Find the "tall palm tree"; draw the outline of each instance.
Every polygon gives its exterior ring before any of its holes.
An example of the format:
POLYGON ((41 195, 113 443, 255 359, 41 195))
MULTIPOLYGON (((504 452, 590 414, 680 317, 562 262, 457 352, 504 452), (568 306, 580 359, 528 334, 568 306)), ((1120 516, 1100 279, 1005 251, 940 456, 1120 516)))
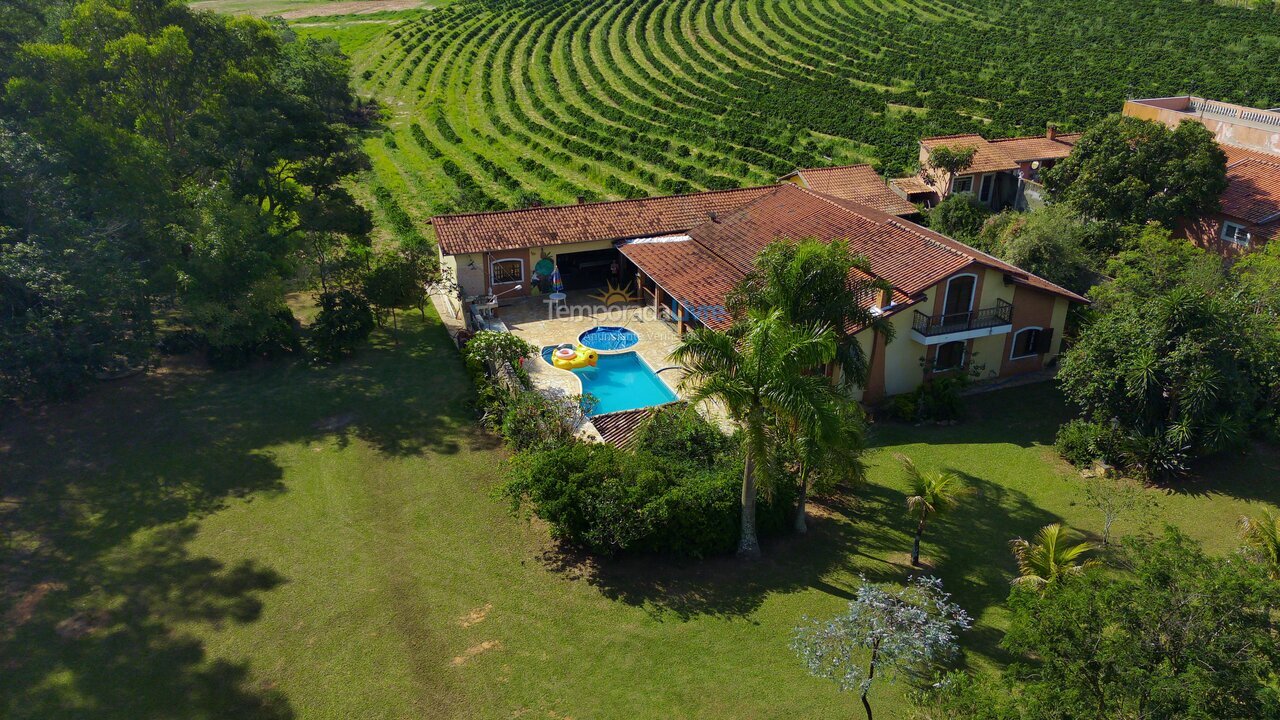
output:
POLYGON ((1270 511, 1264 511, 1262 515, 1254 518, 1240 517, 1240 524, 1242 537, 1250 554, 1268 567, 1268 571, 1273 577, 1280 578, 1280 516, 1273 515, 1270 511))
POLYGON ((755 258, 753 270, 730 294, 726 303, 736 315, 752 310, 764 311, 779 309, 786 320, 799 325, 826 325, 835 333, 839 352, 835 358, 841 367, 841 385, 848 387, 862 385, 866 382, 869 361, 851 332, 869 326, 891 341, 894 328, 881 316, 871 313, 870 306, 878 303, 877 294, 891 288, 886 282, 872 276, 868 261, 863 257, 854 255, 844 241, 823 242, 815 239, 795 241, 781 240, 771 243, 755 258))
POLYGON ((807 498, 813 482, 825 480, 830 484, 845 482, 860 482, 864 476, 865 466, 861 457, 866 447, 866 417, 860 405, 838 394, 832 389, 832 397, 805 422, 795 421, 786 428, 788 436, 779 440, 792 443, 798 463, 799 488, 794 523, 795 532, 803 534, 807 531, 807 498))
POLYGON ((920 542, 927 523, 936 516, 944 514, 958 506, 962 498, 973 493, 973 489, 965 485, 961 479, 953 473, 942 471, 923 471, 909 458, 898 453, 896 457, 906 473, 909 485, 909 494, 906 501, 908 513, 917 523, 911 556, 911 564, 919 567, 920 542))
POLYGON ((768 428, 772 422, 809 421, 829 398, 830 385, 824 376, 808 374, 805 370, 830 362, 836 352, 835 334, 825 326, 798 326, 786 321, 778 308, 767 312, 753 310, 726 333, 700 328, 687 333, 670 357, 687 369, 679 387, 692 402, 711 399, 720 401, 744 431, 745 445, 739 555, 756 558, 760 553, 756 529, 756 465, 768 455, 768 428))
POLYGON ((1040 529, 1032 542, 1019 538, 1012 540, 1010 545, 1019 567, 1020 577, 1013 580, 1013 584, 1042 587, 1061 577, 1080 573, 1098 564, 1095 559, 1080 560, 1084 554, 1095 548, 1090 542, 1082 542, 1072 545, 1068 538, 1068 531, 1059 523, 1052 523, 1040 529))

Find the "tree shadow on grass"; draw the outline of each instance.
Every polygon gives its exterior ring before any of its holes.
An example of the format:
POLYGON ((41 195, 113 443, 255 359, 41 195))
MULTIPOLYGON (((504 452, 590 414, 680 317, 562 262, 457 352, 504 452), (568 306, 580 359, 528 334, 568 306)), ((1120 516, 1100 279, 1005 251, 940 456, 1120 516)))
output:
POLYGON ((75 575, 66 580, 34 583, 32 593, 6 608, 6 631, 0 638, 0 664, 6 678, 2 704, 6 717, 57 718, 227 717, 278 720, 294 716, 282 693, 250 684, 246 665, 205 658, 200 641, 174 627, 181 623, 245 623, 256 619, 262 607, 257 595, 284 582, 278 574, 247 560, 229 568, 211 559, 191 556, 185 548, 195 531, 195 524, 183 523, 141 533, 128 546, 110 550, 95 561, 77 564, 75 575))
POLYGON ((272 571, 247 561, 225 567, 211 558, 191 556, 185 548, 199 519, 237 498, 249 499, 286 491, 275 447, 286 444, 362 441, 385 455, 411 456, 489 447, 496 441, 474 428, 470 384, 451 340, 438 323, 402 322, 397 349, 384 331, 354 359, 326 367, 313 367, 304 360, 275 362, 227 373, 211 373, 194 363, 172 362, 162 371, 104 386, 75 402, 20 411, 10 408, 0 422, 0 465, 4 474, 0 501, 0 659, 0 715, 19 717, 217 717, 286 718, 293 713, 278 690, 250 686, 248 666, 205 658, 202 643, 181 627, 193 623, 253 622, 260 608, 259 593, 282 582, 272 571))
POLYGON ((1275 505, 1280 505, 1280 448, 1263 442, 1254 442, 1244 451, 1225 451, 1199 460, 1194 463, 1188 476, 1174 481, 1157 483, 1153 486, 1171 494, 1204 497, 1217 494, 1245 500, 1263 501, 1275 505))

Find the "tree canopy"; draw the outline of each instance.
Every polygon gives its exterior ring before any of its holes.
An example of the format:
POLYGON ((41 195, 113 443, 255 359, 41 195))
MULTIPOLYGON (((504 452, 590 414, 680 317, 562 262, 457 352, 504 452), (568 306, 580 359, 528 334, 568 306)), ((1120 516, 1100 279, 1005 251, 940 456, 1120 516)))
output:
POLYGON ((1209 130, 1197 122, 1184 122, 1173 130, 1160 123, 1124 116, 1112 116, 1091 126, 1081 137, 1068 157, 1044 172, 1045 187, 1055 201, 1069 203, 1090 219, 1140 225, 1151 220, 1170 226, 1178 217, 1197 217, 1219 209, 1219 197, 1226 187, 1226 157, 1209 130))
POLYGON ((0 331, 1 378, 4 395, 70 392, 97 373, 148 362, 157 315, 164 314, 191 328, 210 349, 249 356, 279 344, 285 280, 318 236, 360 238, 371 230, 369 215, 341 184, 349 175, 368 166, 354 131, 365 119, 348 84, 349 63, 333 43, 298 38, 282 23, 201 13, 173 0, 88 0, 67 6, 47 5, 29 22, 10 27, 1 42, 14 50, 0 64, 0 278, 4 316, 0 331))

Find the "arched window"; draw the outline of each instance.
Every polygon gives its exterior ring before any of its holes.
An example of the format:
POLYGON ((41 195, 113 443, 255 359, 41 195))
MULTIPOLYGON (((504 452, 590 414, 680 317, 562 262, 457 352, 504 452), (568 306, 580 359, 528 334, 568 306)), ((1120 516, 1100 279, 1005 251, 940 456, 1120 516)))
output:
POLYGON ((976 274, 966 273, 952 277, 948 280, 943 305, 943 314, 952 321, 966 319, 966 314, 973 310, 977 280, 976 274))
POLYGON ((1028 327, 1020 330, 1014 335, 1009 359, 1017 359, 1031 357, 1047 353, 1051 344, 1053 333, 1053 328, 1028 327))
POLYGON ((524 263, 522 259, 515 258, 495 260, 491 264, 491 284, 509 284, 522 282, 524 278, 524 263))
POLYGON ((934 371, 939 372, 963 368, 965 358, 965 341, 953 341, 937 346, 934 364, 934 371))

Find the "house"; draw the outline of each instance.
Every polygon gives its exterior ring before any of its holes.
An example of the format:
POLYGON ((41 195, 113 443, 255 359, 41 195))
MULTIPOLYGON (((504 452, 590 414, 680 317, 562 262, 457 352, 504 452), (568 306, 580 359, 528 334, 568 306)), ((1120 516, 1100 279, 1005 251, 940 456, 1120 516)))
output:
POLYGON ((925 138, 920 141, 919 156, 920 172, 918 176, 896 179, 890 182, 890 187, 907 200, 931 205, 950 194, 971 192, 983 204, 996 211, 1013 206, 1024 207, 1039 203, 1039 185, 1040 173, 1068 155, 1080 134, 1060 134, 1051 126, 1044 135, 988 140, 977 134, 963 134, 925 138), (973 149, 974 155, 969 166, 953 175, 933 165, 933 152, 944 147, 957 150, 973 149))
POLYGON ((1185 121, 1199 122, 1212 131, 1227 156, 1227 188, 1220 197, 1221 211, 1204 217, 1183 219, 1178 224, 1178 234, 1225 257, 1234 257, 1271 239, 1280 231, 1280 110, 1264 110, 1208 100, 1193 96, 1128 100, 1122 109, 1125 115, 1163 123, 1172 128, 1185 121))
POLYGON ((916 218, 920 211, 908 198, 893 191, 868 163, 831 167, 798 169, 779 178, 779 182, 789 182, 825 195, 861 204, 886 213, 906 218, 916 218))
POLYGON ((641 298, 663 314, 680 333, 699 325, 721 330, 731 323, 725 308, 725 296, 745 277, 758 253, 773 240, 789 238, 841 239, 867 258, 873 275, 888 282, 892 290, 865 299, 866 306, 893 325, 895 339, 890 343, 869 328, 850 328, 870 361, 870 377, 859 397, 868 403, 911 390, 932 375, 975 371, 983 377, 1006 377, 1039 370, 1058 356, 1069 304, 1087 302, 1083 297, 954 240, 885 211, 787 182, 778 185, 657 198, 433 218, 444 265, 455 270, 464 294, 483 294, 496 287, 528 280, 528 263, 535 255, 552 256, 558 265, 584 253, 618 262, 624 279, 633 280, 641 298))

